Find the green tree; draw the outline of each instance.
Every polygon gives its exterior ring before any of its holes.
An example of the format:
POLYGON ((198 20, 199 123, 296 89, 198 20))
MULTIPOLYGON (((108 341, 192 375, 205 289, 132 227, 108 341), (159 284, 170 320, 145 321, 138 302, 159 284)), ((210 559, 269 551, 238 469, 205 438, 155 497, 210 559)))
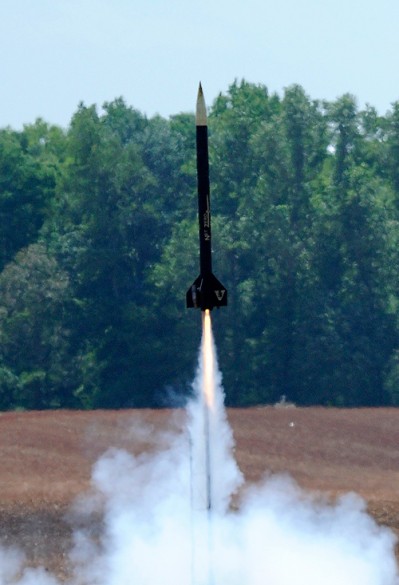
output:
POLYGON ((54 259, 49 257, 44 246, 40 244, 33 244, 17 253, 15 260, 7 265, 0 275, 0 338, 1 342, 0 359, 0 403, 2 408, 20 407, 38 409, 66 406, 76 406, 80 403, 73 394, 79 382, 79 375, 70 350, 68 319, 71 309, 71 302, 68 277, 57 265, 54 259))
MULTIPOLYGON (((195 369, 200 338, 200 312, 184 310, 186 290, 198 272, 198 232, 194 117, 190 112, 165 119, 158 116, 149 119, 119 98, 99 108, 80 105, 67 132, 38 120, 21 131, 0 130, 0 218, 2 225, 0 268, 0 408, 70 406, 99 407, 164 406, 174 393, 179 399, 190 391, 189 384, 195 369)), ((213 322, 228 405, 246 405, 278 401, 282 394, 299 404, 376 405, 397 403, 399 264, 398 194, 399 104, 384 118, 369 106, 359 112, 354 97, 347 94, 330 103, 311 100, 300 85, 289 86, 281 97, 269 93, 266 87, 242 81, 218 96, 209 111, 214 271, 230 292, 227 311, 214 311, 213 322)))
MULTIPOLYGON (((58 162, 54 157, 45 159, 37 149, 33 148, 32 140, 33 126, 19 133, 8 129, 0 130, 0 222, 2 227, 0 238, 0 270, 9 262, 20 249, 35 241, 44 222, 49 214, 55 190, 58 162)), ((39 150, 44 147, 39 141, 36 145, 39 150)))

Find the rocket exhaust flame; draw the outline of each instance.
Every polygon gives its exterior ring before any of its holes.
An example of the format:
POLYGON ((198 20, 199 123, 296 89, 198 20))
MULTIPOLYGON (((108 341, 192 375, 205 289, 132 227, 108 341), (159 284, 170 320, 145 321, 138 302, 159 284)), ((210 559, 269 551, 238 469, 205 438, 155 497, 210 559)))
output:
POLYGON ((205 457, 207 502, 206 507, 210 513, 212 509, 212 467, 211 463, 212 449, 210 430, 210 419, 214 413, 215 401, 215 348, 212 334, 211 317, 210 310, 208 309, 202 313, 202 323, 203 327, 202 338, 202 349, 203 369, 204 375, 202 393, 203 391, 204 417, 205 449, 205 457))
POLYGON ((197 404, 193 403, 192 418, 190 428, 191 438, 190 442, 196 451, 191 467, 196 469, 193 478, 197 492, 197 499, 193 503, 197 514, 193 516, 192 555, 193 576, 192 585, 213 585, 215 557, 217 548, 214 531, 214 520, 217 515, 226 511, 231 494, 238 488, 242 480, 241 473, 229 454, 233 444, 232 435, 225 416, 224 401, 220 374, 217 366, 216 349, 213 337, 211 315, 210 309, 205 309, 202 313, 202 334, 196 390, 197 404), (224 501, 218 489, 226 478, 230 485, 226 484, 228 499, 224 501), (233 464, 225 477, 220 477, 220 465, 224 463, 226 472, 229 468, 229 459, 233 464), (224 434, 226 441, 220 440, 224 434))
POLYGON ((194 500, 196 510, 212 510, 217 514, 225 512, 228 508, 231 496, 242 483, 242 476, 234 459, 231 455, 234 443, 231 429, 228 423, 224 406, 224 394, 221 381, 221 376, 217 362, 216 349, 213 336, 210 310, 204 310, 202 314, 202 336, 198 364, 198 372, 193 385, 195 400, 186 406, 190 417, 189 430, 193 452, 193 466, 195 475, 194 488, 195 495, 194 500))
POLYGON ((203 380, 202 397, 204 408, 204 429, 205 451, 206 493, 206 507, 210 514, 212 507, 212 485, 211 452, 210 423, 210 419, 213 410, 215 398, 214 375, 214 351, 212 335, 210 311, 207 309, 202 314, 202 323, 203 327, 202 338, 202 346, 201 350, 203 362, 203 369, 204 375, 203 380))
POLYGON ((210 309, 206 309, 202 314, 202 353, 204 377, 203 392, 203 396, 206 407, 210 410, 214 409, 215 397, 215 373, 214 368, 215 368, 214 345, 212 329, 210 309))

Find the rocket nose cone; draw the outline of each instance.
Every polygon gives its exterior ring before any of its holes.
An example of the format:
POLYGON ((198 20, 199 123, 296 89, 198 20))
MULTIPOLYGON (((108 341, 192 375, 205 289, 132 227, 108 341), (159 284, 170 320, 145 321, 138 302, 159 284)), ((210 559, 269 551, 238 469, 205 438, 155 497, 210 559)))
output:
POLYGON ((201 83, 200 82, 198 91, 196 109, 196 126, 207 126, 207 119, 206 106, 203 92, 201 83))

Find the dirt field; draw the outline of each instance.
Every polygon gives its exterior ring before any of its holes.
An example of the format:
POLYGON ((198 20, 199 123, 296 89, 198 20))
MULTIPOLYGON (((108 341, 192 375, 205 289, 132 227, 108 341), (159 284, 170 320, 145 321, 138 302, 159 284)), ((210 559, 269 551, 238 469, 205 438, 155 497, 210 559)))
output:
MULTIPOLYGON (((183 411, 137 411, 105 411, 83 412, 59 411, 0 414, 0 453, 1 463, 0 486, 0 539, 3 544, 20 546, 33 564, 44 566, 63 579, 68 573, 67 554, 71 541, 71 531, 66 512, 75 498, 89 489, 91 468, 96 459, 109 447, 121 447, 135 453, 154 448, 138 431, 144 424, 152 430, 184 427, 183 411)), ((228 410, 228 415, 236 441, 236 458, 248 484, 260 481, 265 474, 288 472, 306 489, 326 492, 332 497, 348 491, 355 491, 367 500, 370 513, 382 524, 389 526, 399 535, 399 409, 362 409, 346 410, 315 408, 260 408, 228 410)))

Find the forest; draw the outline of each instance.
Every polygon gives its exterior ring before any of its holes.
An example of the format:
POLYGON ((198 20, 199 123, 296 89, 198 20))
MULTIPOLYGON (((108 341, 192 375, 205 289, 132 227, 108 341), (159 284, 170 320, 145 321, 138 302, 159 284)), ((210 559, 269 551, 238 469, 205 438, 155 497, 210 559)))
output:
MULTIPOLYGON (((198 273, 198 234, 194 113, 180 113, 169 118, 147 117, 120 98, 101 106, 80 104, 66 130, 39 119, 18 131, 6 126, 0 133, 0 410, 16 409, 161 407, 181 405, 189 394, 197 365, 201 328, 201 311, 185 309, 185 292, 198 273)), ((246 406, 275 403, 283 397, 296 404, 341 407, 399 405, 399 101, 383 116, 370 105, 360 109, 354 96, 346 94, 333 101, 313 100, 300 85, 291 85, 280 95, 269 92, 266 86, 236 80, 208 109, 214 272, 229 291, 229 307, 212 311, 216 342, 228 406, 246 406)))

